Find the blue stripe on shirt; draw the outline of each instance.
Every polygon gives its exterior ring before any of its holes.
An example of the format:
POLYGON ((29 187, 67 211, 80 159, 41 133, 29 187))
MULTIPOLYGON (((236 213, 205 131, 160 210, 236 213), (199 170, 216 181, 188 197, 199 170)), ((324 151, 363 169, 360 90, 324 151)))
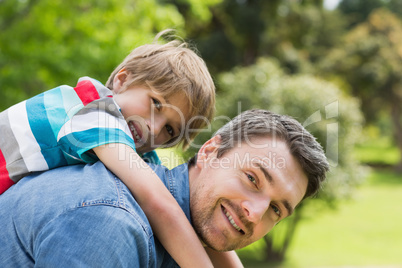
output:
POLYGON ((93 154, 89 154, 88 151, 94 148, 105 144, 120 143, 125 144, 135 150, 135 145, 133 139, 123 131, 121 129, 99 128, 92 128, 87 130, 76 132, 71 133, 60 138, 59 143, 67 154, 77 158, 81 158, 83 160, 87 163, 93 163, 97 161, 97 158, 93 154))
POLYGON ((43 101, 49 125, 52 128, 53 136, 56 137, 64 123, 68 120, 68 116, 65 110, 63 103, 63 97, 60 86, 44 93, 43 101))
POLYGON ((69 86, 59 86, 62 95, 62 99, 64 107, 64 109, 68 117, 67 119, 66 117, 66 121, 69 120, 84 106, 73 88, 69 86))
POLYGON ((43 93, 26 101, 26 106, 28 119, 31 130, 35 138, 41 149, 41 152, 50 169, 68 164, 62 153, 58 148, 54 148, 57 144, 55 136, 49 134, 53 134, 53 130, 47 118, 47 114, 45 114, 44 99, 44 95, 43 93))

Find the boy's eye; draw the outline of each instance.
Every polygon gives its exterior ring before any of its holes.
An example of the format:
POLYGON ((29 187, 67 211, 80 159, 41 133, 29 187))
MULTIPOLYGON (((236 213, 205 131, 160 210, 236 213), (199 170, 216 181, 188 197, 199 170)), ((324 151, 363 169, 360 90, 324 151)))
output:
POLYGON ((153 105, 155 106, 157 110, 160 110, 162 106, 161 102, 154 98, 152 98, 153 105))
POLYGON ((171 137, 174 137, 174 130, 170 125, 166 125, 166 129, 168 133, 171 137))

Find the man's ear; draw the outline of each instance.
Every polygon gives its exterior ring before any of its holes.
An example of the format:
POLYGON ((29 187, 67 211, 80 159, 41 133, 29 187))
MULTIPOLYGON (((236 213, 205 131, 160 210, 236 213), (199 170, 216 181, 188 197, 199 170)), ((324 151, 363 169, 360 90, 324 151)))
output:
POLYGON ((124 68, 123 68, 114 76, 113 83, 113 91, 114 93, 118 93, 122 90, 123 86, 127 79, 128 75, 127 70, 124 68))
POLYGON ((216 135, 203 144, 203 145, 200 149, 197 154, 197 167, 201 168, 204 162, 210 159, 211 158, 216 156, 216 152, 219 147, 221 142, 221 138, 220 135, 216 135))

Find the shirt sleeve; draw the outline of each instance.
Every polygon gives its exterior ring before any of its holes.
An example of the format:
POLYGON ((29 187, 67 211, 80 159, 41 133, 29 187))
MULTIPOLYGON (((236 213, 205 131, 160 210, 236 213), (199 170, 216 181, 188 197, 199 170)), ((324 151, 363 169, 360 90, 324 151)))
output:
POLYGON ((135 150, 135 144, 127 124, 112 98, 106 97, 95 101, 85 106, 63 125, 58 135, 58 142, 65 154, 70 157, 78 160, 82 160, 87 163, 93 163, 98 159, 93 155, 88 153, 89 150, 102 145, 114 143, 121 143, 127 145, 135 150))
POLYGON ((157 165, 161 165, 162 163, 160 159, 155 151, 149 151, 151 152, 144 153, 142 156, 142 157, 145 162, 157 165))
POLYGON ((151 250, 152 237, 148 237, 142 228, 140 223, 135 220, 132 216, 123 209, 110 206, 99 205, 95 206, 81 207, 63 214, 49 223, 40 233, 34 243, 34 255, 35 267, 149 267, 153 265, 151 250))

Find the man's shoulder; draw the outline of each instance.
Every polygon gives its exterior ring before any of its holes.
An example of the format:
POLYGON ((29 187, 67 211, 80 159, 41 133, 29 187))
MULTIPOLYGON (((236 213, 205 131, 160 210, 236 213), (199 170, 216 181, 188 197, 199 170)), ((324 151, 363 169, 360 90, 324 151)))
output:
POLYGON ((166 167, 162 165, 149 162, 147 162, 147 165, 149 165, 159 177, 160 178, 162 179, 166 177, 169 171, 170 170, 166 167))
POLYGON ((16 210, 21 209, 21 210, 28 209, 40 214, 48 213, 43 217, 54 217, 59 213, 63 213, 63 211, 72 210, 82 207, 95 206, 109 206, 122 209, 131 214, 135 214, 145 218, 142 211, 125 185, 111 172, 100 162, 86 165, 75 165, 54 169, 40 173, 35 173, 22 179, 21 181, 9 189, 6 193, 11 198, 5 198, 11 202, 16 210), (21 204, 20 207, 16 204, 21 204))
MULTIPOLYGON (((154 171, 170 191, 170 187, 174 184, 175 186, 179 181, 181 186, 182 182, 186 185, 188 181, 188 167, 187 163, 182 164, 171 169, 168 168, 162 165, 161 165, 149 163, 148 164, 154 171)), ((174 193, 172 191, 171 193, 176 197, 174 193)))
POLYGON ((30 241, 34 241, 43 249, 43 253, 54 251, 54 254, 47 254, 41 255, 42 251, 34 251, 30 253, 39 264, 42 259, 53 255, 52 259, 53 263, 68 261, 63 253, 61 240, 65 240, 66 248, 76 248, 84 252, 90 252, 88 256, 76 253, 77 258, 83 261, 90 260, 95 263, 96 259, 88 257, 94 255, 101 260, 103 255, 116 263, 123 261, 132 261, 131 255, 136 251, 140 258, 151 263, 155 261, 155 256, 153 234, 145 215, 127 188, 114 174, 107 170, 101 162, 90 165, 79 165, 60 168, 41 173, 34 174, 23 179, 0 197, 0 207, 10 207, 4 213, 1 221, 4 229, 3 238, 0 234, 0 241, 20 241, 16 247, 10 248, 10 254, 25 256, 23 252, 31 250, 30 241), (18 232, 18 238, 14 235, 18 232), (122 254, 123 250, 127 254, 122 254))
POLYGON ((94 267, 153 267, 156 260, 155 243, 149 224, 145 223, 146 219, 135 214, 115 206, 107 202, 98 202, 66 211, 53 219, 40 229, 40 234, 35 240, 35 244, 39 246, 33 252, 35 260, 35 265, 42 267, 73 267, 77 266, 94 267), (64 249, 66 249, 70 257, 66 258, 66 254, 64 249))

